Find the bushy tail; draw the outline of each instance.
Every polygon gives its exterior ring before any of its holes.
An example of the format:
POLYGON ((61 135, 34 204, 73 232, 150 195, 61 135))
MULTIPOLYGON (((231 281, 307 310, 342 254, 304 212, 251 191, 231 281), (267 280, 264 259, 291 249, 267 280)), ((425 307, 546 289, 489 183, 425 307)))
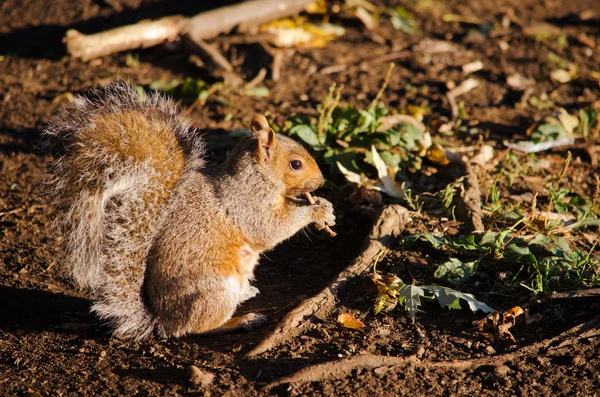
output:
POLYGON ((131 86, 122 82, 111 84, 104 92, 95 91, 86 97, 78 97, 53 120, 45 132, 47 136, 62 144, 65 153, 51 167, 49 185, 60 215, 58 223, 64 235, 70 269, 77 284, 92 291, 95 299, 93 311, 110 323, 116 335, 138 339, 150 335, 154 328, 154 321, 146 309, 142 297, 142 288, 146 257, 166 203, 183 172, 203 166, 203 142, 180 116, 172 101, 157 94, 141 98, 131 86))

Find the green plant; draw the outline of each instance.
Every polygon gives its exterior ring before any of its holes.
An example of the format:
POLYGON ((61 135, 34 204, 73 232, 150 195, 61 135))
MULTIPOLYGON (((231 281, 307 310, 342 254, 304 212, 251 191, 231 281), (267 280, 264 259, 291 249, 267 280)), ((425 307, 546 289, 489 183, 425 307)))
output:
POLYGON ((405 284, 401 279, 394 275, 389 275, 383 276, 376 272, 373 273, 372 280, 377 286, 378 292, 375 302, 375 311, 377 314, 389 306, 392 308, 399 304, 407 311, 413 322, 415 321, 419 306, 421 306, 421 299, 436 300, 443 307, 450 309, 461 309, 460 301, 462 300, 466 302, 473 313, 479 310, 488 313, 496 311, 484 303, 476 299, 472 294, 464 293, 445 287, 435 285, 421 286, 405 284))
MULTIPOLYGON (((317 119, 299 115, 294 116, 286 123, 283 132, 305 143, 317 158, 328 163, 334 173, 341 173, 351 182, 372 187, 378 180, 380 185, 383 179, 388 178, 388 185, 394 185, 397 173, 401 170, 410 168, 419 169, 422 162, 419 153, 423 147, 421 143, 425 136, 425 131, 413 123, 405 121, 385 125, 381 122, 388 113, 388 109, 380 104, 379 101, 388 83, 393 67, 391 63, 380 90, 366 110, 350 105, 343 107, 339 106, 342 88, 336 89, 335 83, 329 88, 327 96, 319 107, 319 115, 317 119)), ((404 120, 413 119, 409 116, 403 116, 404 120)))

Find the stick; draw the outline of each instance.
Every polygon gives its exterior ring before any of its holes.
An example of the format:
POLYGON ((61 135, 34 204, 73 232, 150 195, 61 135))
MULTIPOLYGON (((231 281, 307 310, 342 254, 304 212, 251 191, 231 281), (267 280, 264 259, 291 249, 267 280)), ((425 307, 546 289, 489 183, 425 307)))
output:
POLYGON ((294 15, 304 10, 313 0, 252 0, 201 13, 191 18, 185 18, 181 16, 171 16, 152 21, 144 21, 95 34, 85 35, 73 29, 68 31, 64 39, 69 54, 85 61, 122 51, 150 47, 168 41, 176 40, 180 35, 187 34, 194 41, 210 39, 224 32, 228 32, 237 26, 242 31, 246 30, 251 26, 257 25, 271 20, 294 15))
POLYGON ((73 29, 68 30, 63 41, 66 42, 67 50, 72 56, 86 61, 106 55, 122 51, 139 48, 145 48, 157 45, 166 41, 172 41, 178 38, 180 31, 180 26, 184 18, 180 16, 171 16, 152 21, 141 21, 134 25, 130 25, 91 35, 85 35, 73 29))
POLYGON ((459 220, 465 223, 465 225, 469 232, 483 232, 485 229, 482 219, 481 199, 481 195, 478 182, 478 178, 470 164, 462 162, 461 166, 464 170, 464 174, 466 177, 463 181, 463 186, 464 188, 459 195, 457 204, 456 205, 456 215, 459 220))
POLYGON ((558 292, 554 291, 547 297, 552 300, 559 299, 576 299, 587 298, 600 297, 600 288, 591 288, 589 289, 583 289, 565 292, 558 292))
POLYGON ((462 370, 480 366, 499 365, 526 355, 537 354, 543 349, 550 349, 555 346, 560 347, 575 343, 580 339, 589 337, 589 330, 600 325, 600 315, 592 319, 552 338, 546 339, 510 353, 489 357, 465 360, 456 360, 441 362, 428 362, 420 361, 415 355, 404 357, 396 357, 367 354, 314 365, 304 368, 290 375, 270 383, 264 388, 269 389, 287 383, 296 383, 317 382, 326 380, 346 378, 354 369, 370 369, 410 364, 425 368, 444 368, 462 370))
POLYGON ((223 7, 196 15, 188 20, 184 29, 189 35, 195 39, 207 39, 215 37, 221 33, 228 32, 237 26, 239 31, 243 32, 254 26, 273 20, 297 14, 305 10, 306 8, 313 0, 254 0, 240 3, 229 6, 223 7))
POLYGON ((467 93, 478 86, 480 82, 473 78, 470 78, 462 82, 459 86, 458 86, 446 93, 447 98, 451 106, 452 114, 452 121, 454 122, 458 119, 459 115, 458 106, 455 99, 459 96, 467 93))
POLYGON ((233 72, 233 67, 227 60, 218 50, 216 47, 207 43, 203 40, 196 40, 188 35, 183 35, 186 51, 196 54, 202 58, 210 60, 214 64, 218 66, 222 69, 227 72, 233 72))
POLYGON ((409 211, 400 205, 389 205, 384 208, 377 219, 374 226, 365 243, 365 248, 361 255, 338 275, 328 286, 315 296, 306 300, 288 314, 262 342, 246 355, 247 359, 267 351, 286 342, 303 332, 310 323, 310 318, 314 316, 325 317, 332 311, 335 306, 336 295, 344 288, 348 280, 363 273, 372 265, 374 257, 379 254, 381 250, 395 242, 397 237, 404 229, 410 220, 409 211))
MULTIPOLYGON (((314 205, 316 203, 315 201, 309 192, 305 193, 305 196, 310 205, 314 205)), ((332 237, 334 237, 338 234, 332 230, 328 225, 325 225, 324 230, 332 237)))

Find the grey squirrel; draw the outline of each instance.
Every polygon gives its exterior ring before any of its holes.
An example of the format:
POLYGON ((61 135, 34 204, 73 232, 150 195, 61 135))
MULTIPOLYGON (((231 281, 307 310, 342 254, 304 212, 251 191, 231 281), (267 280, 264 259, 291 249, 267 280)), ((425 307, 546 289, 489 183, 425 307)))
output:
POLYGON ((155 333, 162 337, 179 337, 187 334, 224 331, 240 328, 251 328, 265 321, 263 316, 251 313, 239 318, 231 318, 238 304, 255 296, 259 291, 250 284, 261 253, 271 249, 311 223, 322 229, 335 224, 332 204, 325 199, 316 197, 308 204, 302 196, 319 188, 325 182, 316 162, 300 144, 272 130, 263 116, 255 115, 251 124, 251 134, 240 141, 223 164, 213 168, 205 168, 203 138, 184 120, 171 100, 155 94, 140 98, 130 84, 119 82, 85 96, 79 96, 50 123, 44 134, 63 145, 65 153, 51 165, 49 182, 64 239, 69 267, 76 284, 92 291, 94 302, 92 310, 109 323, 115 336, 140 339, 155 333))

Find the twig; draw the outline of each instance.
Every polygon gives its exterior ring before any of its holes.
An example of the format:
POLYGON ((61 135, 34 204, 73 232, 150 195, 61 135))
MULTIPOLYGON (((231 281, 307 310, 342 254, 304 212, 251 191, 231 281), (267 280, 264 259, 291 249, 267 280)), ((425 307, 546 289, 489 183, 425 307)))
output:
POLYGON ((222 69, 227 72, 233 72, 233 67, 227 60, 219 51, 215 46, 211 45, 200 39, 198 40, 193 39, 192 37, 186 34, 183 38, 184 38, 184 44, 187 51, 196 54, 202 58, 207 59, 222 69))
MULTIPOLYGON (((305 196, 307 200, 310 205, 314 205, 316 202, 309 192, 305 193, 305 196)), ((325 225, 324 230, 332 237, 334 237, 338 234, 332 230, 328 225, 325 225)))
POLYGON ((246 30, 251 26, 257 25, 275 19, 297 14, 305 9, 313 0, 252 0, 204 12, 190 18, 185 18, 181 16, 171 16, 152 21, 144 21, 91 35, 85 35, 73 29, 68 31, 64 39, 66 43, 68 52, 74 57, 80 58, 86 61, 117 52, 139 48, 147 48, 168 41, 176 40, 180 35, 187 35, 194 41, 210 39, 224 32, 228 32, 237 26, 240 31, 246 30))
POLYGON ((281 69, 283 64, 284 55, 284 51, 282 50, 276 50, 273 56, 272 68, 271 77, 274 82, 275 82, 279 81, 281 73, 281 69))
POLYGON ((467 93, 478 86, 480 82, 473 78, 469 78, 461 83, 460 85, 449 91, 446 94, 452 109, 452 120, 453 122, 457 120, 459 116, 458 106, 455 99, 459 96, 467 93))
POLYGON ((371 266, 374 257, 378 255, 381 249, 393 243, 409 221, 409 211, 404 207, 397 205, 389 205, 383 209, 376 221, 374 226, 365 243, 365 248, 361 255, 338 275, 335 280, 317 295, 305 301, 289 313, 262 342, 246 355, 246 357, 253 357, 282 344, 303 332, 310 323, 310 318, 314 316, 325 317, 334 309, 336 296, 345 286, 348 280, 361 274, 371 266))
POLYGON ((269 389, 286 383, 303 383, 345 378, 354 369, 370 369, 402 365, 412 365, 429 369, 442 368, 461 370, 487 365, 500 365, 504 363, 527 355, 538 354, 542 350, 562 347, 593 336, 589 331, 600 325, 600 315, 592 319, 552 338, 547 339, 522 348, 513 352, 490 357, 465 360, 457 360, 441 362, 428 362, 419 360, 415 355, 404 357, 395 357, 367 354, 315 365, 304 368, 290 375, 270 383, 264 388, 269 389))
POLYGON ((465 223, 465 225, 469 232, 483 232, 485 229, 482 219, 481 195, 477 176, 470 164, 466 163, 461 160, 459 166, 462 172, 462 175, 467 176, 462 180, 463 188, 459 194, 455 212, 457 219, 465 223))
POLYGON ((600 288, 592 288, 588 289, 583 289, 565 292, 553 292, 547 297, 552 300, 565 299, 573 299, 592 298, 596 298, 600 297, 600 288))
POLYGON ((388 85, 391 75, 392 70, 394 69, 395 65, 394 63, 390 63, 387 70, 386 75, 380 88, 376 96, 371 103, 368 109, 369 114, 375 108, 388 85))
POLYGON ((67 31, 64 40, 66 42, 67 50, 72 56, 86 61, 106 55, 122 51, 139 48, 145 48, 157 45, 166 41, 172 41, 177 39, 179 35, 182 21, 185 19, 180 16, 171 16, 152 21, 143 21, 136 24, 122 27, 91 35, 85 35, 75 30, 71 29, 67 31))
POLYGON ((265 78, 267 74, 267 72, 266 68, 261 68, 255 77, 244 86, 244 88, 251 88, 255 87, 262 82, 265 78))

